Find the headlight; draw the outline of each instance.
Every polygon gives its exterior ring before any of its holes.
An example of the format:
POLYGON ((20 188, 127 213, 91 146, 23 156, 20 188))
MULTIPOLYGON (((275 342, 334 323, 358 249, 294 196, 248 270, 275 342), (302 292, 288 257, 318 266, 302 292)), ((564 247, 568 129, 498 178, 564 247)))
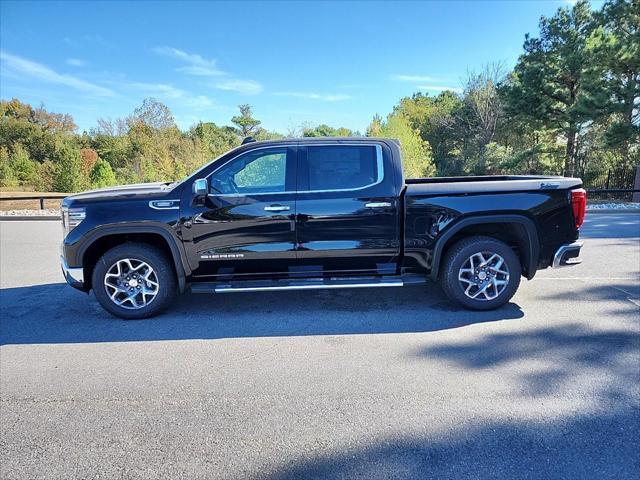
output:
POLYGON ((62 222, 64 237, 74 228, 78 225, 85 219, 86 215, 86 208, 73 208, 63 207, 61 211, 62 222))

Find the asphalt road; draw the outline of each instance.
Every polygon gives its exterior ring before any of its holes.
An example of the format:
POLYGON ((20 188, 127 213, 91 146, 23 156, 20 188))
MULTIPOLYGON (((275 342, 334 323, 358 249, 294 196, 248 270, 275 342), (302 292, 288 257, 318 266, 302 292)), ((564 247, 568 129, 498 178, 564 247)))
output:
POLYGON ((221 295, 183 295, 165 316, 147 321, 125 322, 105 315, 94 299, 63 285, 57 257, 61 233, 58 222, 0 222, 1 251, 0 396, 0 477, 10 479, 41 478, 214 478, 329 479, 498 478, 640 478, 640 215, 591 215, 583 230, 585 263, 574 268, 541 271, 532 282, 523 281, 512 303, 495 312, 466 312, 448 304, 437 286, 387 289, 221 295))

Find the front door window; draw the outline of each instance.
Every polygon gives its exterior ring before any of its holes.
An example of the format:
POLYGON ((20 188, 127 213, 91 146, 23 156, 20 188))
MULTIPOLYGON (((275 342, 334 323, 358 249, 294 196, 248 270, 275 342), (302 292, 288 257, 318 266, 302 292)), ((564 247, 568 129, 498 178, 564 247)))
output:
POLYGON ((286 170, 287 152, 286 148, 275 148, 271 149, 263 149, 249 152, 233 160, 219 169, 212 175, 210 184, 213 194, 232 194, 281 193, 286 191, 286 170))

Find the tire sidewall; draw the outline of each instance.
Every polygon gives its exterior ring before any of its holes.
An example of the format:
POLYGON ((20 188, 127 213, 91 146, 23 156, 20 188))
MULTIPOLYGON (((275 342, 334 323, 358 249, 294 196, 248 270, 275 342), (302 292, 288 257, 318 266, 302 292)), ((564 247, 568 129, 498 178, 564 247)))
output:
POLYGON ((488 310, 500 307, 509 301, 518 289, 521 275, 521 267, 519 258, 511 248, 501 241, 485 237, 477 237, 461 241, 455 245, 446 259, 443 282, 445 293, 453 300, 457 301, 467 308, 478 310, 488 310), (498 254, 504 259, 509 271, 509 282, 504 290, 497 298, 490 300, 476 300, 468 297, 458 279, 459 270, 469 257, 476 253, 485 251, 498 254))
POLYGON ((156 315, 168 307, 175 293, 176 287, 175 274, 166 256, 159 250, 154 247, 137 244, 123 244, 113 248, 105 253, 99 260, 94 269, 92 277, 92 285, 96 298, 102 307, 113 315, 126 320, 141 319, 156 315), (118 306, 111 300, 104 284, 105 275, 116 262, 125 258, 136 259, 148 263, 155 272, 159 283, 159 289, 155 298, 146 306, 139 309, 128 309, 118 306))

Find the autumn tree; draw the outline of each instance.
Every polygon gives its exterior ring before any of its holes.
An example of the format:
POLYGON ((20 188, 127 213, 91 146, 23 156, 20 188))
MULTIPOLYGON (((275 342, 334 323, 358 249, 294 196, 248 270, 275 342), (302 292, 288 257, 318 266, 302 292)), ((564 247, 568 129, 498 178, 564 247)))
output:
POLYGON ((171 128, 176 126, 174 118, 169 108, 163 103, 152 97, 149 97, 144 99, 141 105, 134 110, 131 120, 134 123, 140 123, 150 128, 159 130, 171 128))

